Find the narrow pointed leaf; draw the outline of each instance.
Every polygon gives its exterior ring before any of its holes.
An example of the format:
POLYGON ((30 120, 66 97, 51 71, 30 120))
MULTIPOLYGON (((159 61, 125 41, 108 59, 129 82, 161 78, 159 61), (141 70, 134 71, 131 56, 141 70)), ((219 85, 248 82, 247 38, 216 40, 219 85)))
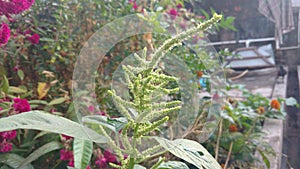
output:
POLYGON ((47 131, 55 133, 63 134, 74 137, 74 138, 78 138, 86 140, 90 140, 97 143, 105 143, 109 140, 107 138, 99 134, 91 129, 84 126, 80 124, 65 118, 57 116, 41 111, 32 111, 28 112, 14 115, 8 117, 0 118, 0 132, 18 129, 31 129, 38 130, 47 131))
POLYGON ((25 166, 34 161, 40 157, 52 151, 60 149, 62 146, 62 144, 56 141, 51 141, 53 142, 50 142, 42 146, 33 152, 26 158, 23 161, 17 168, 18 169, 20 169, 25 166))
MULTIPOLYGON (((15 169, 16 168, 20 165, 23 160, 24 162, 24 158, 16 154, 8 153, 4 154, 0 154, 0 163, 3 163, 15 169)), ((19 169, 34 169, 32 165, 30 164, 28 164, 26 165, 19 169)))
POLYGON ((177 161, 170 161, 163 163, 157 168, 160 169, 189 169, 189 168, 185 163, 177 161))
POLYGON ((147 168, 138 164, 135 164, 134 167, 134 169, 145 169, 147 168))
POLYGON ((84 140, 76 138, 74 140, 73 146, 74 156, 74 160, 75 168, 78 169, 86 169, 90 161, 93 151, 93 144, 92 142, 88 140, 84 140))
POLYGON ((179 139, 172 141, 162 138, 158 137, 154 137, 160 144, 163 147, 171 153, 176 156, 194 165, 200 169, 221 169, 221 167, 218 163, 209 153, 202 145, 197 142, 191 140, 183 139, 179 139))

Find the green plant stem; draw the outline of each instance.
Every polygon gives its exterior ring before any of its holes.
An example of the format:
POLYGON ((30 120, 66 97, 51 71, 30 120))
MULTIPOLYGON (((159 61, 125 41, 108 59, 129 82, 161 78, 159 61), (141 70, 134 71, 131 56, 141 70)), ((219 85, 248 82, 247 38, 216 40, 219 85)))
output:
POLYGON ((133 157, 130 157, 128 164, 128 169, 134 169, 134 167, 135 161, 133 157))
POLYGON ((255 118, 251 127, 247 132, 245 135, 245 138, 248 139, 249 138, 251 133, 255 127, 257 122, 259 118, 255 118))
POLYGON ((162 162, 164 162, 165 158, 160 158, 162 159, 159 159, 157 163, 150 168, 151 169, 157 169, 162 162))
POLYGON ((54 169, 63 161, 60 160, 50 169, 54 169))
POLYGON ((215 151, 215 156, 216 162, 218 160, 219 150, 220 140, 222 133, 223 119, 221 119, 219 129, 217 140, 215 151))
POLYGON ((232 151, 233 145, 234 142, 231 142, 230 145, 229 151, 227 157, 224 167, 224 169, 227 169, 228 163, 229 162, 232 151))
POLYGON ((173 47, 178 46, 182 43, 181 42, 189 38, 195 34, 200 31, 204 31, 205 30, 220 20, 221 20, 222 16, 215 13, 212 18, 208 20, 205 22, 201 23, 195 27, 187 30, 187 31, 180 33, 169 39, 161 46, 157 49, 153 55, 152 59, 149 65, 149 68, 154 68, 160 60, 163 56, 164 58, 165 53, 172 49, 173 47))
POLYGON ((137 163, 140 163, 146 160, 147 160, 151 161, 149 160, 154 159, 168 152, 169 151, 165 150, 160 152, 159 152, 151 156, 145 158, 141 160, 137 161, 137 163))

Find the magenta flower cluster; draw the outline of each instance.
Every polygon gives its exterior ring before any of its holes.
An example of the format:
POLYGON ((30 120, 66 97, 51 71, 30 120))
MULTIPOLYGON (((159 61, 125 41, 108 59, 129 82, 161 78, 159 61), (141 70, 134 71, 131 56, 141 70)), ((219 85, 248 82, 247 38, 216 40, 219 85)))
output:
POLYGON ((32 43, 30 44, 38 44, 39 42, 40 37, 39 34, 34 34, 32 35, 26 39, 30 42, 32 43))
POLYGON ((107 167, 109 163, 113 163, 118 164, 120 163, 117 161, 116 155, 112 154, 112 152, 108 150, 105 150, 103 154, 104 155, 99 155, 96 160, 95 163, 100 169, 106 168, 107 167))
POLYGON ((13 105, 14 110, 16 113, 20 113, 27 112, 31 110, 29 102, 25 99, 18 98, 14 98, 13 101, 14 102, 13 105))
POLYGON ((8 16, 12 14, 18 14, 24 11, 29 9, 32 5, 34 2, 34 0, 4 0, 0 0, 0 7, 1 5, 0 11, 0 15, 4 15, 8 16))
MULTIPOLYGON (((9 21, 13 21, 13 20, 10 16, 10 15, 17 14, 29 9, 32 5, 34 2, 34 0, 0 0, 0 17, 3 15, 5 15, 9 21)), ((10 38, 10 30, 8 26, 8 25, 3 22, 0 25, 0 47, 5 44, 7 43, 10 38)), ((29 39, 29 40, 32 44, 36 44, 39 43, 39 35, 34 35, 34 36, 29 39)))
POLYGON ((17 135, 17 131, 15 130, 10 131, 0 132, 0 152, 2 153, 6 153, 11 151, 12 149, 12 145, 11 140, 15 138, 17 135))
MULTIPOLYGON (((8 41, 10 37, 10 32, 11 32, 7 24, 3 22, 2 22, 0 26, 0 48, 4 43, 5 45, 8 41)), ((1 3, 1 0, 0 1, 1 3)))
MULTIPOLYGON (((60 160, 63 161, 68 161, 68 166, 73 167, 74 167, 74 156, 73 151, 69 150, 67 147, 70 147, 70 145, 73 139, 73 137, 66 135, 62 134, 62 139, 63 143, 66 147, 62 149, 60 151, 60 160)), ((87 166, 86 169, 90 169, 90 166, 87 166)))
MULTIPOLYGON (((15 130, 10 130, 12 131, 8 131, 0 132, 0 153, 6 153, 11 151, 12 149, 12 145, 13 145, 11 141, 12 140, 17 136, 17 131, 15 130)), ((13 106, 12 104, 13 109, 12 113, 21 113, 26 112, 31 110, 30 105, 26 99, 14 98, 13 101, 13 106)), ((11 100, 7 99, 0 99, 0 103, 3 102, 8 102, 11 100)), ((0 106, 0 111, 3 110, 0 106)))
MULTIPOLYGON (((68 166, 73 167, 74 167, 74 158, 73 151, 69 150, 64 148, 65 149, 61 149, 60 152, 60 160, 64 161, 68 161, 68 166)), ((90 169, 90 166, 87 166, 86 169, 90 169)))

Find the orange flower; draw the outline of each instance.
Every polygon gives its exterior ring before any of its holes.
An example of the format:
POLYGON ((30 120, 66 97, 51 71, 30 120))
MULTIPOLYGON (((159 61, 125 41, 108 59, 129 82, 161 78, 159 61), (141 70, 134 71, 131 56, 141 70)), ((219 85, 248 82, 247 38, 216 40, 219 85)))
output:
POLYGON ((264 114, 265 110, 264 107, 260 106, 262 107, 258 107, 257 109, 257 113, 260 114, 264 114))
POLYGON ((197 77, 200 78, 202 77, 203 73, 202 71, 198 71, 197 73, 197 77))
POLYGON ((271 108, 273 108, 279 110, 280 108, 280 104, 278 100, 277 99, 273 99, 270 104, 271 108))
POLYGON ((238 127, 234 124, 231 124, 229 127, 229 131, 232 132, 237 132, 238 131, 238 127))

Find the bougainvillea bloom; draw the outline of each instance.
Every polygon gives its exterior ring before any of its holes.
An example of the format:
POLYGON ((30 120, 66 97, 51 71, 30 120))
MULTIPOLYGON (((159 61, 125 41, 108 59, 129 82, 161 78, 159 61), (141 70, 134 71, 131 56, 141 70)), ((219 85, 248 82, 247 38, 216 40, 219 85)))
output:
POLYGON ((67 161, 71 161, 73 158, 73 152, 69 150, 63 149, 61 149, 60 152, 60 160, 67 161))
POLYGON ((103 168, 107 167, 107 159, 105 157, 101 156, 99 156, 95 162, 95 163, 99 168, 103 168))
POLYGON ((2 22, 0 26, 0 46, 1 46, 7 43, 10 37, 10 30, 8 26, 8 25, 3 22, 2 22))
POLYGON ((15 111, 19 113, 30 111, 31 107, 30 109, 30 105, 26 99, 14 98, 13 101, 14 102, 13 106, 15 111))
POLYGON ((27 38, 27 40, 31 42, 31 44, 38 44, 40 39, 40 38, 39 34, 33 34, 33 35, 27 38))
POLYGON ((12 149, 12 143, 6 141, 2 141, 4 142, 0 143, 0 152, 5 153, 10 152, 12 149))
POLYGON ((178 14, 176 9, 172 8, 173 9, 170 9, 168 13, 170 14, 172 19, 175 19, 178 14))
POLYGON ((17 134, 17 131, 16 130, 12 130, 10 131, 0 132, 0 136, 2 139, 11 140, 15 138, 17 134))
POLYGON ((232 132, 237 132, 238 130, 237 126, 235 124, 231 124, 229 127, 229 131, 232 132))
POLYGON ((279 110, 280 108, 280 104, 278 100, 274 99, 275 100, 272 100, 270 104, 271 108, 273 108, 279 110))
POLYGON ((104 111, 100 111, 95 114, 97 114, 103 116, 107 116, 107 115, 104 111))
POLYGON ((73 137, 66 135, 62 134, 62 137, 67 140, 69 140, 73 138, 73 137))
POLYGON ((132 0, 129 0, 129 4, 132 4, 133 5, 133 9, 136 10, 138 9, 138 6, 136 2, 132 0))
POLYGON ((88 105, 88 110, 93 113, 95 109, 95 107, 91 105, 89 107, 88 105))
POLYGON ((95 162, 95 163, 99 168, 103 168, 107 167, 109 163, 117 163, 117 159, 115 155, 110 152, 112 151, 105 150, 103 154, 104 155, 100 155, 95 162))
POLYGON ((183 7, 182 4, 180 4, 180 3, 175 6, 178 8, 182 8, 183 7))
POLYGON ((105 158, 106 158, 108 162, 113 163, 117 161, 117 160, 116 156, 109 151, 107 150, 105 150, 103 154, 105 158))
POLYGON ((0 11, 0 15, 5 15, 7 16, 13 14, 18 14, 24 11, 29 9, 31 7, 34 2, 34 0, 0 0, 0 7, 1 5, 0 11))

